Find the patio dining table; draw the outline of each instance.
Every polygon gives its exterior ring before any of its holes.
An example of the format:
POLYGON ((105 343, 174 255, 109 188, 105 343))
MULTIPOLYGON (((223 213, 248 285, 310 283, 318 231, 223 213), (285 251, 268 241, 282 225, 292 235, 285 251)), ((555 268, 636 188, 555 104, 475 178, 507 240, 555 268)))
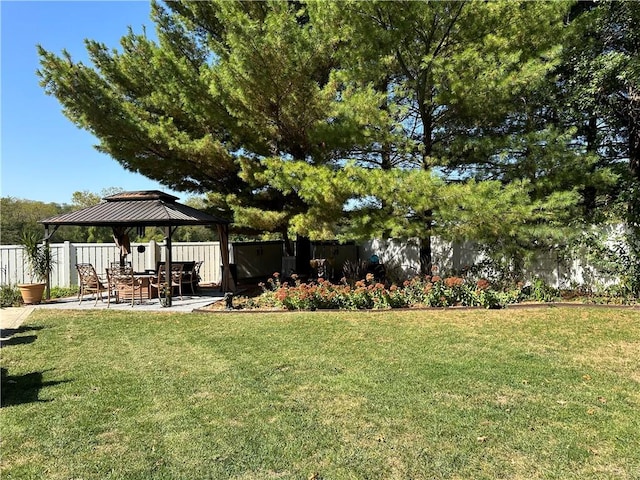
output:
POLYGON ((134 277, 136 280, 140 280, 140 284, 142 288, 142 299, 150 299, 158 295, 154 295, 154 287, 151 286, 152 280, 158 275, 153 271, 145 271, 143 272, 134 272, 134 277))
MULTIPOLYGON (((147 303, 143 301, 159 298, 157 289, 158 283, 158 273, 154 270, 144 270, 146 271, 132 272, 128 274, 133 280, 136 286, 133 295, 142 302, 147 303)), ((132 291, 130 284, 116 284, 117 295, 120 300, 131 300, 132 291)))

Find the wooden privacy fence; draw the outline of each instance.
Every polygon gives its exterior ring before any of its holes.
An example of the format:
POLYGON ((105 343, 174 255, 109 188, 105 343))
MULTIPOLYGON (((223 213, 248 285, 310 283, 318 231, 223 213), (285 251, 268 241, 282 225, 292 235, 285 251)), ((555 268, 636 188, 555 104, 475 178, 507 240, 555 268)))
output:
MULTIPOLYGON (((119 262, 119 251, 115 244, 105 243, 77 243, 66 242, 50 245, 55 262, 51 279, 51 287, 69 287, 78 285, 78 275, 75 267, 76 263, 92 263, 99 273, 105 272, 112 262, 119 262)), ((174 261, 204 261, 200 273, 202 283, 219 283, 221 279, 221 255, 219 242, 174 242, 172 246, 172 257, 174 261)), ((31 281, 23 256, 23 247, 18 245, 0 245, 0 285, 14 285, 31 281)), ((148 269, 155 269, 157 262, 165 261, 166 251, 164 243, 152 241, 146 243, 131 243, 131 252, 126 258, 136 272, 148 269)))

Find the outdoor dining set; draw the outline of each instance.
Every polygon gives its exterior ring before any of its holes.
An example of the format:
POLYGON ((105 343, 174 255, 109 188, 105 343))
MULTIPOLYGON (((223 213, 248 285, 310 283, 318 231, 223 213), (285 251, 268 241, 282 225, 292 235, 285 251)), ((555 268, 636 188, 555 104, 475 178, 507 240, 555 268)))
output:
POLYGON ((95 295, 95 306, 100 298, 102 302, 106 293, 108 307, 113 299, 117 303, 130 301, 133 307, 136 301, 141 302, 155 298, 161 299, 168 294, 172 295, 176 291, 181 300, 183 296, 183 290, 189 289, 189 293, 195 293, 199 287, 200 275, 198 274, 204 261, 188 261, 184 262, 172 262, 170 272, 166 272, 165 263, 158 262, 155 270, 147 270, 136 273, 130 265, 122 265, 118 262, 113 262, 103 275, 98 274, 92 263, 76 263, 79 283, 78 299, 81 304, 86 295, 95 295))

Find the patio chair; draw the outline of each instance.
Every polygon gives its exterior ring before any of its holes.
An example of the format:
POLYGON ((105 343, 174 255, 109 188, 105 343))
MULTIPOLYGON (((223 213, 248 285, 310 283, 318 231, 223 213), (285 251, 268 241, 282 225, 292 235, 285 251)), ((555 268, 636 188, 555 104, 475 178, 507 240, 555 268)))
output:
MULTIPOLYGON (((107 286, 105 286, 104 281, 97 273, 94 267, 91 263, 80 263, 75 265, 78 273, 79 283, 79 293, 78 291, 79 304, 81 304, 86 294, 94 294, 96 297, 94 305, 97 305, 98 298, 103 302, 103 292, 109 293, 110 291, 107 286)), ((108 299, 111 295, 107 295, 108 299)))
POLYGON ((124 267, 131 267, 131 262, 125 262, 124 266, 123 264, 122 266, 119 261, 112 261, 114 262, 110 262, 110 269, 118 269, 124 267))
POLYGON ((183 264, 183 271, 182 280, 183 286, 188 285, 191 293, 195 293, 198 289, 200 280, 199 271, 204 261, 189 261, 187 262, 179 262, 183 264))
MULTIPOLYGON (((182 291, 182 282, 183 266, 180 262, 179 264, 172 264, 171 269, 170 281, 171 289, 178 287, 180 299, 183 300, 182 291)), ((166 273, 165 265, 162 264, 158 266, 158 275, 149 284, 157 290, 158 298, 160 298, 161 292, 163 285, 169 285, 166 273)))
POLYGON ((194 267, 192 271, 192 288, 194 288, 194 293, 199 287, 199 283, 201 279, 200 274, 200 270, 204 262, 205 261, 196 261, 194 265, 194 267))
POLYGON ((141 304, 142 302, 142 298, 143 286, 141 280, 135 277, 132 267, 121 267, 107 269, 107 275, 109 287, 114 293, 117 304, 121 299, 126 300, 131 299, 131 305, 133 308, 137 296, 141 304))

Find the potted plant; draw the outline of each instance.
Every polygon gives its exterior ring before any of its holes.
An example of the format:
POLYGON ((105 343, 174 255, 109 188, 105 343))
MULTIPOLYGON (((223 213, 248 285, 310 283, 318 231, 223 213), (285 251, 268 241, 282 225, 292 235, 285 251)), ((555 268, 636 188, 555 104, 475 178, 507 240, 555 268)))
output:
POLYGON ((159 300, 162 307, 170 307, 172 302, 171 301, 171 290, 167 282, 159 284, 159 300))
POLYGON ((40 245, 38 235, 34 232, 24 232, 21 241, 23 248, 24 261, 32 281, 32 283, 18 284, 24 304, 37 304, 41 302, 48 278, 53 269, 54 263, 51 251, 48 245, 44 244, 40 245))

